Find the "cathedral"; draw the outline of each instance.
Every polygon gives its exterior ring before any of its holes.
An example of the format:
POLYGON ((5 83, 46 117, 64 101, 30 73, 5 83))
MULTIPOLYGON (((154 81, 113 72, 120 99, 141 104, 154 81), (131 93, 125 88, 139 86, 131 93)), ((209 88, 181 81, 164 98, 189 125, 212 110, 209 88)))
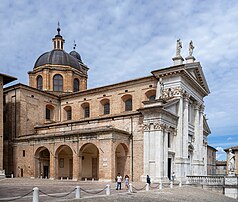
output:
POLYGON ((12 174, 16 177, 23 177, 57 179, 88 180, 113 181, 118 172, 123 176, 128 175, 132 181, 145 181, 148 174, 153 182, 170 180, 173 172, 178 180, 185 181, 187 175, 207 175, 207 136, 211 133, 204 114, 204 97, 209 94, 209 89, 200 63, 195 61, 192 42, 190 42, 188 56, 184 60, 180 53, 182 47, 181 40, 177 41, 176 55, 173 59, 173 66, 157 69, 142 77, 105 86, 87 89, 87 81, 89 68, 83 61, 80 55, 75 49, 68 53, 64 49, 65 41, 58 26, 57 33, 53 39, 53 49, 39 56, 32 70, 28 72, 29 78, 29 86, 21 83, 4 88, 3 93, 3 144, 2 156, 3 168, 7 176, 12 174))

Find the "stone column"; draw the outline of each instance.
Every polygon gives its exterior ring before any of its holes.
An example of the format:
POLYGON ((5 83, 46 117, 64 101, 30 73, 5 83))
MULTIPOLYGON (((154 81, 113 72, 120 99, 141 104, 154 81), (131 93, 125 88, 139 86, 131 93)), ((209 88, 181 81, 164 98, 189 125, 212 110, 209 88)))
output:
POLYGON ((148 173, 149 175, 149 154, 150 150, 149 139, 150 132, 149 134, 150 125, 148 124, 144 124, 144 178, 148 173))
POLYGON ((164 165, 163 166, 164 172, 163 174, 165 178, 168 176, 168 131, 166 130, 164 130, 163 137, 163 145, 164 145, 163 149, 164 147, 163 152, 164 159, 163 161, 164 165))
POLYGON ((188 162, 189 163, 187 159, 188 159, 188 110, 189 96, 190 95, 186 94, 184 96, 184 109, 183 114, 184 112, 183 117, 183 157, 184 159, 187 163, 186 165, 185 163, 185 177, 188 171, 187 169, 188 169, 188 162))
POLYGON ((58 160, 57 162, 55 161, 59 159, 56 159, 54 155, 53 156, 52 152, 50 152, 50 179, 56 179, 58 176, 58 160))
POLYGON ((174 138, 175 146, 176 150, 175 166, 175 172, 178 178, 182 177, 183 173, 183 161, 182 157, 183 141, 183 100, 182 95, 180 98, 178 110, 178 117, 179 117, 178 121, 177 130, 177 134, 174 138))
MULTIPOLYGON (((204 150, 203 143, 203 119, 204 105, 200 105, 199 112, 199 145, 200 153, 203 154, 204 150)), ((205 173, 205 167, 203 167, 205 161, 206 165, 207 163, 206 164, 205 159, 203 159, 204 157, 203 155, 198 156, 201 158, 199 158, 200 162, 200 175, 204 175, 205 173)))
MULTIPOLYGON (((164 170, 164 137, 163 133, 164 131, 164 127, 161 123, 157 123, 155 126, 155 148, 154 146, 155 152, 155 180, 156 182, 160 182, 161 179, 164 179, 165 175, 163 174, 165 173, 164 170)), ((166 167, 167 169, 167 166, 166 167)))
POLYGON ((73 180, 78 181, 76 180, 81 180, 82 172, 82 157, 77 154, 74 153, 73 158, 73 180))
POLYGON ((199 107, 197 102, 195 102, 194 105, 194 113, 195 117, 194 122, 194 175, 199 175, 199 164, 200 154, 201 156, 200 151, 201 151, 200 148, 199 144, 200 144, 199 140, 200 140, 199 136, 200 132, 199 134, 199 127, 200 129, 199 124, 199 107))

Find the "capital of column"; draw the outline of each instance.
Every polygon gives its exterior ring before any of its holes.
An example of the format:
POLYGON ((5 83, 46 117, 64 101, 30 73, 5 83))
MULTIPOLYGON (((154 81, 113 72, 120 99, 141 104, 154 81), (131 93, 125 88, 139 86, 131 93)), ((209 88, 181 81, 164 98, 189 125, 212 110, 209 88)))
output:
POLYGON ((154 124, 154 130, 165 130, 167 127, 167 125, 159 122, 155 123, 154 124))
POLYGON ((205 107, 202 103, 199 108, 199 112, 202 113, 204 112, 205 107))
POLYGON ((199 109, 199 105, 197 101, 194 101, 194 110, 198 110, 199 109))
POLYGON ((189 102, 190 96, 189 94, 185 92, 183 95, 183 98, 185 102, 189 102))

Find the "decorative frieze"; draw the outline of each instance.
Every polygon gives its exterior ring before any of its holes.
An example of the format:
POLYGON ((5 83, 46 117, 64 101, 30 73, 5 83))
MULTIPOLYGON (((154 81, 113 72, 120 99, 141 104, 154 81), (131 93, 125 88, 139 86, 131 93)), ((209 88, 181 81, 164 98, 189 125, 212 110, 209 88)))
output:
POLYGON ((168 88, 163 90, 163 94, 162 98, 172 98, 176 96, 181 96, 183 95, 185 91, 180 87, 176 87, 174 88, 168 88))

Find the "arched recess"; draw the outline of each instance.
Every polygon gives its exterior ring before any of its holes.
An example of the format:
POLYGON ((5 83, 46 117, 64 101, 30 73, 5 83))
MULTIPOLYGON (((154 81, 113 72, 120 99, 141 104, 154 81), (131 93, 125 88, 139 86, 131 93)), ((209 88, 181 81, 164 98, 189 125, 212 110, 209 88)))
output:
POLYGON ((60 74, 56 74, 55 76, 54 74, 53 81, 53 91, 57 91, 62 92, 63 90, 63 78, 60 74))
POLYGON ((71 106, 65 106, 64 109, 64 120, 71 120, 72 118, 72 110, 71 106))
POLYGON ((47 104, 46 107, 45 115, 45 119, 48 120, 52 121, 55 120, 55 107, 53 105, 47 104))
POLYGON ((91 143, 87 143, 82 146, 80 150, 80 155, 82 159, 82 170, 81 179, 84 180, 85 178, 90 179, 98 179, 99 177, 99 151, 97 147, 95 145, 91 143))
POLYGON ((49 150, 45 147, 42 146, 37 149, 35 153, 35 177, 38 178, 49 178, 50 174, 50 154, 49 150))
POLYGON ((128 94, 127 94, 123 96, 122 96, 121 100, 122 98, 122 111, 132 111, 132 105, 133 107, 132 99, 132 95, 128 94))
POLYGON ((128 148, 125 144, 121 143, 116 147, 115 154, 115 167, 116 165, 115 173, 116 171, 115 176, 119 173, 120 173, 120 175, 124 177, 126 174, 129 175, 129 165, 128 152, 128 148))
POLYGON ((73 81, 73 92, 78 92, 80 89, 80 83, 78 78, 75 78, 73 81))
POLYGON ((110 100, 108 99, 102 99, 100 102, 100 114, 104 115, 109 114, 110 114, 110 100))
POLYGON ((42 90, 43 90, 43 79, 41 75, 40 75, 38 76, 37 77, 37 89, 42 90))
POLYGON ((65 145, 61 145, 56 151, 55 155, 56 159, 56 168, 57 170, 56 175, 56 179, 58 178, 59 180, 62 176, 62 178, 67 178, 72 179, 73 173, 73 154, 72 150, 69 146, 65 145))
POLYGON ((156 90, 150 90, 145 93, 146 97, 146 100, 151 101, 155 100, 156 96, 156 90))
POLYGON ((81 104, 81 118, 86 118, 90 117, 90 104, 87 102, 85 102, 81 104))

